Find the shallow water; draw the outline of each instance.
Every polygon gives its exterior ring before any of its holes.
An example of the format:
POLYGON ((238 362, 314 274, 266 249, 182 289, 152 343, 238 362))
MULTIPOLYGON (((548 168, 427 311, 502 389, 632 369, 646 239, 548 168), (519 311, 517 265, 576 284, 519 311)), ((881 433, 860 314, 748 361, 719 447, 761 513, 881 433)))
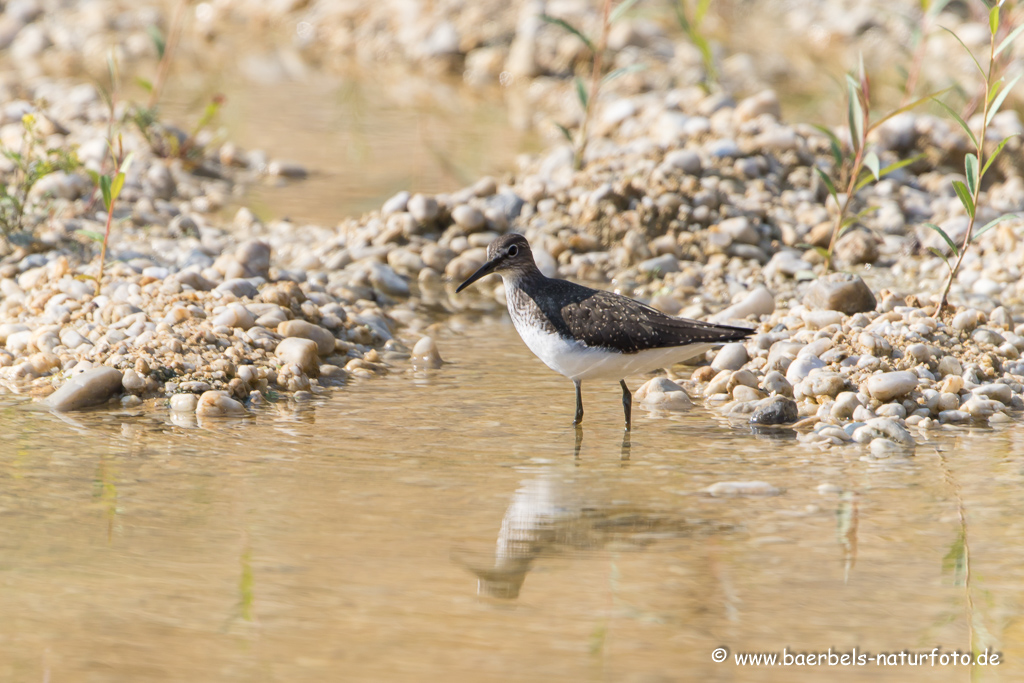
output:
POLYGON ((578 458, 574 454, 572 386, 531 357, 508 322, 482 321, 440 336, 441 352, 450 363, 440 371, 416 375, 399 366, 385 379, 354 383, 304 405, 280 401, 247 420, 172 424, 165 410, 52 416, 7 395, 0 403, 0 681, 613 680, 617 681, 850 679, 895 680, 1021 680, 1024 630, 1021 430, 949 433, 905 461, 868 462, 856 446, 824 452, 727 424, 704 407, 676 416, 652 416, 637 408, 630 448, 623 450, 618 386, 585 385, 586 425, 578 458), (997 667, 741 667, 711 662, 712 649, 725 645, 732 652, 858 650, 872 652, 968 649, 973 642, 1001 651, 1005 663, 997 667), (783 490, 777 496, 714 498, 700 492, 714 482, 761 479, 783 490), (818 493, 826 482, 844 491, 818 493))
POLYGON ((264 219, 287 217, 327 225, 380 207, 387 198, 401 190, 429 193, 448 192, 470 185, 485 174, 501 175, 514 167, 516 154, 537 149, 537 134, 514 129, 505 105, 495 93, 475 91, 456 81, 407 75, 391 79, 357 72, 346 76, 311 74, 295 79, 282 77, 266 81, 245 72, 245 59, 226 63, 223 70, 193 72, 175 82, 162 107, 170 120, 190 130, 215 94, 226 98, 216 122, 227 138, 245 150, 262 149, 272 158, 299 162, 311 174, 300 182, 270 178, 249 188, 243 203, 264 219))

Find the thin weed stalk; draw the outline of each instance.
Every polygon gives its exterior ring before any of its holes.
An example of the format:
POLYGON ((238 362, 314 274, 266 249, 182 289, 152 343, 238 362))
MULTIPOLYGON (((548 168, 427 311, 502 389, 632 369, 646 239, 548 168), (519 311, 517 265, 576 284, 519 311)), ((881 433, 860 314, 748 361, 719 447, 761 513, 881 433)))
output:
POLYGON ((151 37, 156 47, 160 60, 156 76, 149 90, 148 109, 153 109, 160 100, 168 77, 182 32, 187 9, 191 4, 193 0, 179 0, 176 6, 166 41, 159 35, 159 31, 154 27, 150 28, 151 37))
POLYGON ((882 124, 897 115, 910 110, 932 98, 935 94, 918 99, 887 114, 875 122, 870 121, 870 82, 861 59, 858 79, 846 75, 848 105, 847 114, 852 154, 844 154, 842 143, 834 133, 822 126, 814 126, 830 138, 832 156, 841 175, 844 168, 849 168, 844 197, 840 200, 835 181, 819 167, 815 167, 838 209, 830 236, 828 248, 823 252, 826 273, 831 269, 836 244, 839 237, 865 215, 876 209, 870 207, 852 216, 848 215, 854 198, 861 189, 895 171, 917 161, 921 155, 897 161, 882 168, 878 154, 867 149, 869 135, 882 124))
POLYGON ((587 146, 589 125, 595 104, 600 92, 604 53, 606 49, 608 35, 610 27, 611 0, 604 0, 602 17, 600 38, 593 55, 590 86, 589 92, 585 100, 584 116, 579 133, 579 140, 574 155, 574 166, 578 169, 582 168, 583 158, 587 146))
POLYGON ((583 112, 582 120, 575 133, 567 127, 556 122, 556 125, 573 147, 574 168, 578 170, 582 167, 589 136, 590 125, 592 120, 596 101, 603 86, 623 75, 643 69, 645 65, 637 64, 617 69, 605 75, 605 56, 610 29, 638 0, 625 0, 612 10, 612 0, 604 0, 602 14, 600 33, 596 42, 566 20, 545 14, 539 15, 543 21, 559 27, 578 38, 586 47, 590 56, 590 80, 589 87, 579 75, 574 78, 574 84, 576 95, 583 112))
POLYGON ((955 262, 951 265, 949 259, 937 250, 931 250, 941 257, 947 266, 949 273, 938 304, 938 313, 942 313, 948 305, 948 297, 953 282, 972 243, 1001 222, 1017 217, 1011 213, 997 217, 975 232, 983 178, 1010 138, 1004 138, 986 159, 984 145, 992 120, 1020 77, 1004 84, 1003 78, 995 79, 997 57, 1024 31, 1024 23, 997 44, 997 38, 1000 22, 1000 5, 991 8, 989 16, 990 37, 988 65, 985 69, 971 51, 956 34, 947 29, 967 51, 982 76, 984 84, 984 94, 980 97, 982 108, 980 135, 976 136, 964 119, 945 103, 936 100, 966 133, 974 146, 974 153, 965 156, 965 181, 953 180, 953 187, 968 216, 968 223, 962 242, 959 247, 941 227, 931 223, 925 224, 943 238, 955 258, 955 262))

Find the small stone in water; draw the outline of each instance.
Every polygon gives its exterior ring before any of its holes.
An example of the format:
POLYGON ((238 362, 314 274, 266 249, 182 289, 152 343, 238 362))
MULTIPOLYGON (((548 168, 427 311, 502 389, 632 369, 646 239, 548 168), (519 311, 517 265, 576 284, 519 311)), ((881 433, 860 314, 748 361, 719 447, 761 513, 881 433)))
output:
POLYGON ((782 493, 779 489, 763 481, 729 481, 725 482, 719 482, 704 489, 705 492, 713 496, 738 496, 742 495, 755 496, 773 496, 782 493))
POLYGON ((105 366, 91 369, 74 376, 44 401, 55 411, 62 412, 77 410, 105 403, 114 395, 122 390, 122 374, 116 369, 105 366))
POLYGON ((756 410, 750 419, 750 424, 763 425, 776 425, 793 423, 800 417, 796 402, 789 398, 782 396, 776 396, 765 400, 764 404, 756 410))
POLYGON ((423 336, 414 346, 412 352, 412 357, 414 361, 414 365, 419 365, 427 368, 434 369, 440 368, 443 363, 438 350, 436 343, 432 337, 428 336, 423 336))
POLYGON ((197 403, 196 411, 196 415, 202 417, 237 416, 245 415, 247 412, 243 404, 229 397, 226 392, 218 391, 207 391, 200 396, 197 403))
POLYGON ((195 412, 198 404, 198 397, 194 394, 189 393, 187 394, 176 394, 170 397, 170 407, 171 411, 188 413, 195 412))

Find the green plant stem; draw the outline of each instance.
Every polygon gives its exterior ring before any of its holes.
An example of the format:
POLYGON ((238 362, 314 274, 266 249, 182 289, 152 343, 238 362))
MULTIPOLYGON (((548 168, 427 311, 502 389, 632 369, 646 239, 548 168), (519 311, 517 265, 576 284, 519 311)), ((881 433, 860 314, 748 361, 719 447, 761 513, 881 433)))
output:
POLYGON ((104 236, 101 249, 99 273, 96 278, 96 296, 100 296, 101 286, 105 263, 105 259, 112 223, 113 212, 115 205, 112 200, 110 207, 107 213, 107 217, 104 236))
POLYGON ((600 38, 593 56, 591 76, 591 83, 583 120, 579 131, 574 160, 574 167, 578 170, 582 168, 584 155, 588 140, 588 130, 594 107, 600 91, 603 65, 603 58, 606 47, 610 24, 611 0, 604 0, 601 31, 600 38))
MULTIPOLYGON (((958 255, 954 265, 950 270, 948 278, 939 302, 938 311, 939 315, 948 305, 948 295, 953 282, 971 243, 977 215, 979 210, 979 199, 981 190, 982 180, 980 174, 976 181, 972 198, 974 206, 974 211, 969 217, 968 226, 958 255)), ((987 95, 992 82, 993 71, 995 64, 995 34, 990 37, 990 56, 985 81, 985 94, 981 97, 984 104, 982 116, 982 125, 980 133, 976 140, 976 151, 979 169, 984 167, 984 146, 988 125, 988 114, 990 106, 990 99, 987 95)))
POLYGON ((186 10, 193 0, 180 0, 175 9, 163 54, 161 58, 147 105, 148 110, 154 108, 159 101, 166 82, 178 43, 182 32, 186 10))
POLYGON ((825 263, 825 269, 826 273, 830 270, 832 263, 833 251, 841 229, 843 220, 848 211, 850 205, 855 192, 855 186, 863 166, 864 141, 861 141, 861 145, 855 157, 854 163, 849 182, 846 191, 846 196, 838 214, 831 235, 825 263))

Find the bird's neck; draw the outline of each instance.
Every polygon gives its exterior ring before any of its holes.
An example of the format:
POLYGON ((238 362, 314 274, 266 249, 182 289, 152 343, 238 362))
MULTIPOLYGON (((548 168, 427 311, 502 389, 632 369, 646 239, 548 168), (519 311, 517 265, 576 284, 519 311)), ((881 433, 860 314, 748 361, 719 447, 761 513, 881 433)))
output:
POLYGON ((547 279, 541 272, 534 263, 530 263, 504 271, 501 274, 506 288, 525 289, 542 282, 547 279))

